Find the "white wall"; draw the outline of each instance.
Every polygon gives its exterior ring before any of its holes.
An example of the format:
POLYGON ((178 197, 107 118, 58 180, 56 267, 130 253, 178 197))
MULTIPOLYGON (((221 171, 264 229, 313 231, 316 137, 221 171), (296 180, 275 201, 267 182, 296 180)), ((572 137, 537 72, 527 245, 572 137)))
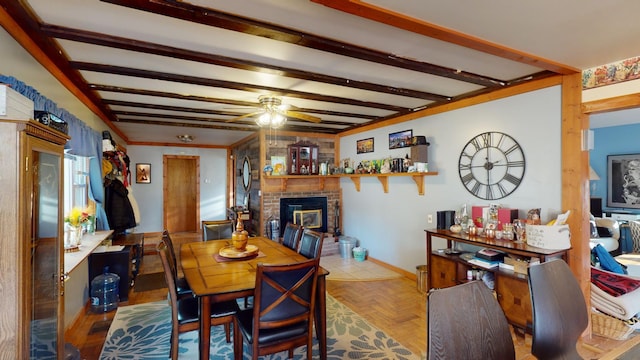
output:
POLYGON ((161 232, 163 228, 163 155, 187 155, 200 157, 200 210, 201 220, 220 220, 226 218, 227 196, 226 192, 227 186, 226 174, 227 164, 227 151, 223 149, 212 149, 184 147, 132 146, 127 146, 127 153, 130 159, 132 169, 135 169, 135 163, 151 163, 151 184, 138 184, 133 181, 132 190, 141 214, 141 221, 135 232, 161 232))
POLYGON ((340 145, 341 153, 340 158, 351 158, 357 164, 360 160, 403 156, 410 152, 409 148, 388 150, 388 133, 411 129, 414 135, 425 135, 429 144, 429 171, 438 171, 439 175, 425 177, 425 196, 418 196, 416 183, 409 177, 389 177, 389 192, 385 194, 377 178, 361 178, 361 192, 356 191, 351 179, 341 179, 344 205, 343 234, 358 238, 370 256, 411 272, 415 272, 415 266, 426 263, 425 228, 436 228, 435 211, 460 209, 463 204, 480 205, 490 203, 474 197, 463 187, 458 174, 458 159, 463 146, 473 137, 485 131, 498 131, 506 133, 515 138, 524 150, 526 161, 526 169, 523 181, 515 192, 496 202, 508 207, 520 209, 520 216, 525 216, 527 209, 541 208, 542 221, 555 217, 560 211, 561 197, 561 88, 558 86, 453 111, 342 138, 340 145), (374 137, 374 153, 356 154, 356 140, 374 137), (427 217, 430 213, 435 218, 432 224, 427 224, 427 217))
POLYGON ((110 130, 114 140, 118 143, 122 143, 122 139, 117 136, 103 121, 81 102, 27 52, 0 26, 0 52, 2 56, 0 63, 0 74, 8 76, 12 76, 37 90, 41 94, 54 102, 61 108, 65 109, 92 128, 100 132, 104 130, 110 130))

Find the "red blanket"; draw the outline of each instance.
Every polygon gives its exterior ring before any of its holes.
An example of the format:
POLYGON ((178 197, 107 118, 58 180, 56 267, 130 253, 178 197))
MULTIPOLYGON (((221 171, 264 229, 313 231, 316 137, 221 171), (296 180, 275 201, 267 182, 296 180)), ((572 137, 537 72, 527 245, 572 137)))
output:
POLYGON ((607 272, 591 267, 591 282, 610 295, 616 297, 630 292, 640 288, 640 280, 631 278, 627 276, 614 274, 614 273, 607 272))

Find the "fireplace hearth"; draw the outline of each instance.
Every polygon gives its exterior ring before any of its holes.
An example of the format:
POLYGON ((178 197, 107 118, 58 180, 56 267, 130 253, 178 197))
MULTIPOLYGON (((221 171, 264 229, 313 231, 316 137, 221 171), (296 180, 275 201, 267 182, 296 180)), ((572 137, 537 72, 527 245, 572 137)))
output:
POLYGON ((296 223, 313 230, 326 233, 328 228, 327 225, 327 197, 302 197, 298 198, 280 198, 280 229, 284 229, 288 222, 296 223))

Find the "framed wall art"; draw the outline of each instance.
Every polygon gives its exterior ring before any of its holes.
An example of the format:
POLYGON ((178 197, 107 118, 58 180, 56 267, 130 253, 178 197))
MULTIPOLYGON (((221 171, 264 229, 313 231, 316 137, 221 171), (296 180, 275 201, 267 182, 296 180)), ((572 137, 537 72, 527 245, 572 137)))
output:
POLYGON ((369 153, 374 151, 374 138, 369 138, 365 139, 359 140, 357 142, 357 154, 365 153, 369 153))
POLYGON ((389 134, 389 149, 393 149, 407 147, 411 145, 411 141, 413 136, 412 130, 406 130, 389 134))
POLYGON ((608 188, 607 207, 616 208, 623 208, 640 209, 640 154, 627 154, 625 155, 607 155, 607 161, 608 165, 607 184, 608 188))
POLYGON ((136 166, 136 183, 151 183, 150 170, 150 168, 151 164, 145 163, 137 163, 136 166))

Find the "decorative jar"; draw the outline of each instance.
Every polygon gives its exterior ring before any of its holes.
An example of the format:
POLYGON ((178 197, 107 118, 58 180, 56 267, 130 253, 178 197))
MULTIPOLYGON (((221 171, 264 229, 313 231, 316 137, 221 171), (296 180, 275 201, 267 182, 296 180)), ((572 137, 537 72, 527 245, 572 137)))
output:
POLYGON ((236 226, 236 230, 232 234, 232 244, 236 250, 241 251, 246 250, 248 239, 248 232, 244 228, 243 223, 239 215, 236 226))

